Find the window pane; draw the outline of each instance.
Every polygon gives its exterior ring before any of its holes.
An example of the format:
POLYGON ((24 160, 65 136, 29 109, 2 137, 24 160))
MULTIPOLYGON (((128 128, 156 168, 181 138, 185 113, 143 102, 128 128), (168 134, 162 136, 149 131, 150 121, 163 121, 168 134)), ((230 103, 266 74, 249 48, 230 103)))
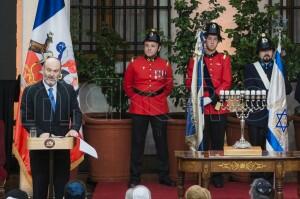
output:
POLYGON ((115 5, 118 6, 122 6, 123 4, 123 0, 115 0, 115 5))
POLYGON ((140 41, 143 41, 144 39, 145 27, 145 10, 143 9, 138 9, 137 12, 137 35, 138 39, 136 40, 140 41), (140 34, 141 33, 143 34, 140 34))
POLYGON ((84 9, 82 13, 83 13, 82 18, 81 24, 82 26, 81 32, 82 34, 82 41, 89 41, 90 36, 89 38, 88 33, 90 30, 90 13, 88 9, 84 9))
POLYGON ((286 0, 283 0, 283 6, 286 6, 286 0))
POLYGON ((126 12, 126 41, 134 41, 134 10, 132 9, 127 9, 126 12))
POLYGON ((159 2, 159 6, 167 6, 168 4, 168 0, 153 0, 154 4, 155 7, 157 4, 157 2, 159 2))
POLYGON ((79 10, 77 9, 71 9, 70 18, 70 25, 72 40, 74 42, 78 42, 79 38, 79 19, 80 21, 79 14, 79 10))
MULTIPOLYGON (((165 37, 169 36, 168 35, 168 14, 167 10, 160 9, 159 16, 159 30, 162 31, 163 31, 165 37)), ((160 51, 160 56, 164 58, 167 58, 167 55, 168 49, 163 46, 162 45, 161 53, 160 51)), ((157 28, 157 13, 155 9, 153 12, 153 27, 157 28)))
MULTIPOLYGON (((91 3, 91 1, 89 0, 82 0, 81 2, 83 3, 80 5, 89 6, 91 3)), ((80 1, 76 0, 78 1, 78 4, 80 4, 80 1)), ((71 0, 72 4, 74 3, 72 1, 74 0, 71 0)), ((93 5, 93 0, 92 2, 93 5)), ((75 2, 76 2, 76 1, 75 0, 75 2)))
POLYGON ((294 0, 294 6, 300 6, 300 0, 294 0))
POLYGON ((279 4, 280 4, 280 0, 272 0, 272 5, 279 4))
POLYGON ((287 12, 285 8, 282 12, 282 19, 284 23, 284 25, 285 27, 283 28, 287 28, 288 26, 289 20, 287 18, 287 12))
POLYGON ((70 4, 73 6, 77 6, 79 4, 79 0, 72 0, 70 4))
POLYGON ((137 0, 137 5, 140 6, 145 6, 146 2, 146 0, 137 0))
POLYGON ((300 33, 299 35, 300 31, 300 9, 298 9, 294 11, 294 39, 295 43, 300 43, 300 33))
POLYGON ((164 10, 160 11, 159 27, 160 31, 164 31, 163 32, 166 37, 168 34, 168 14, 167 10, 164 10))
MULTIPOLYGON (((136 0, 127 0, 126 2, 127 6, 135 6, 135 1, 136 0)), ((137 0, 137 4, 136 5, 139 6, 144 6, 146 2, 145 0, 137 0)))
POLYGON ((115 11, 115 28, 116 32, 118 32, 121 36, 123 39, 123 28, 124 20, 123 13, 123 9, 118 9, 116 10, 115 11))

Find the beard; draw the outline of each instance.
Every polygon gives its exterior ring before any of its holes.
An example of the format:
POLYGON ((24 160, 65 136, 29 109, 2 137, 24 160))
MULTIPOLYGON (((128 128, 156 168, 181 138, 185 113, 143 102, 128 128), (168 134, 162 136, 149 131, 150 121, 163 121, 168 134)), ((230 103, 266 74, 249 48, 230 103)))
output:
POLYGON ((269 55, 265 55, 263 58, 263 60, 266 64, 267 63, 271 61, 271 57, 269 55))

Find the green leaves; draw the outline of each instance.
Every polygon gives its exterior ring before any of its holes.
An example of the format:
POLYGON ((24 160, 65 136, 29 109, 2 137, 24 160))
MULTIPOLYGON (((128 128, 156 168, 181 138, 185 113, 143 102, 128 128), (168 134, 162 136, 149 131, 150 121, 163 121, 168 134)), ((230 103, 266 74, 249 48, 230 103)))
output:
POLYGON ((176 64, 175 74, 179 75, 183 77, 181 82, 176 83, 171 97, 175 106, 185 107, 185 102, 188 96, 188 92, 186 90, 184 85, 184 81, 186 77, 186 66, 190 57, 192 57, 196 40, 195 36, 198 30, 202 30, 205 28, 206 24, 219 17, 221 13, 225 10, 225 7, 220 5, 217 0, 209 0, 209 9, 205 10, 200 13, 196 12, 196 9, 200 6, 200 2, 196 0, 175 0, 174 8, 178 15, 178 17, 173 18, 172 21, 176 28, 176 36, 174 41, 172 45, 173 54, 169 58, 171 62, 176 64))
POLYGON ((93 38, 96 43, 96 54, 87 54, 80 52, 76 52, 76 57, 78 68, 78 73, 80 81, 83 82, 94 83, 101 87, 102 91, 106 98, 107 102, 112 109, 112 111, 121 112, 126 112, 128 105, 127 99, 124 94, 122 88, 122 75, 115 72, 116 55, 118 50, 122 49, 126 47, 126 42, 121 38, 119 34, 112 29, 106 26, 102 26, 101 30, 93 34, 93 38))
MULTIPOLYGON (((243 88, 243 74, 244 66, 257 60, 258 58, 256 51, 256 43, 258 39, 262 33, 266 33, 269 38, 270 36, 274 42, 277 36, 274 31, 275 26, 280 26, 279 22, 281 21, 280 16, 277 15, 277 6, 266 5, 263 10, 259 10, 258 5, 259 0, 229 0, 230 4, 237 10, 237 14, 234 15, 234 22, 236 23, 237 27, 233 29, 226 29, 225 31, 232 40, 231 45, 236 48, 235 54, 231 55, 232 59, 233 82, 234 88, 243 88)), ((289 79, 294 79, 299 71, 300 69, 300 64, 295 58, 297 54, 299 55, 299 47, 292 43, 290 39, 286 35, 282 41, 282 47, 286 49, 287 54, 284 58, 287 67, 289 79)), ((277 41, 273 43, 277 46, 277 41)))

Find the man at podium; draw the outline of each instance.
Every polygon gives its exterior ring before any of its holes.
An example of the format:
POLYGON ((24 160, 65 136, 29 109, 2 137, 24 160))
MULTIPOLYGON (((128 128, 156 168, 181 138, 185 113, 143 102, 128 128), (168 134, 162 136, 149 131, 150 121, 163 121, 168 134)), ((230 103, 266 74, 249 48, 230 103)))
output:
MULTIPOLYGON (((82 115, 78 103, 76 93, 71 85, 69 85, 62 81, 58 81, 61 76, 61 61, 54 57, 50 57, 45 60, 42 70, 43 79, 36 83, 25 88, 22 98, 21 107, 22 123, 28 132, 35 128, 37 137, 66 136, 71 136, 78 137, 78 132, 81 126, 82 115)), ((32 150, 30 153, 30 161, 33 184, 33 199, 46 199, 47 197, 49 180, 49 150, 32 150)), ((64 185, 68 182, 70 173, 70 150, 54 150, 53 169, 53 180, 55 196, 56 199, 63 199, 64 185)))

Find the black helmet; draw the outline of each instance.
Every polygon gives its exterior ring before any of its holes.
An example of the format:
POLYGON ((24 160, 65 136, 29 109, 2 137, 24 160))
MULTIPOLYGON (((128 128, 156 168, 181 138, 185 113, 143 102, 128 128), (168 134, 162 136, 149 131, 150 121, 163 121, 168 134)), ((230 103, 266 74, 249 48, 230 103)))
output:
POLYGON ((209 34, 212 35, 217 35, 220 42, 223 38, 221 36, 220 31, 220 27, 217 23, 211 22, 213 23, 209 23, 206 25, 205 34, 204 34, 206 38, 209 34))
POLYGON ((273 44, 271 40, 271 39, 268 38, 265 33, 262 33, 262 34, 258 41, 257 40, 257 45, 256 50, 258 54, 259 51, 272 50, 274 51, 275 49, 273 44))
POLYGON ((145 37, 144 42, 146 41, 150 41, 157 42, 158 44, 162 44, 160 42, 160 37, 158 33, 155 29, 151 29, 145 37))

